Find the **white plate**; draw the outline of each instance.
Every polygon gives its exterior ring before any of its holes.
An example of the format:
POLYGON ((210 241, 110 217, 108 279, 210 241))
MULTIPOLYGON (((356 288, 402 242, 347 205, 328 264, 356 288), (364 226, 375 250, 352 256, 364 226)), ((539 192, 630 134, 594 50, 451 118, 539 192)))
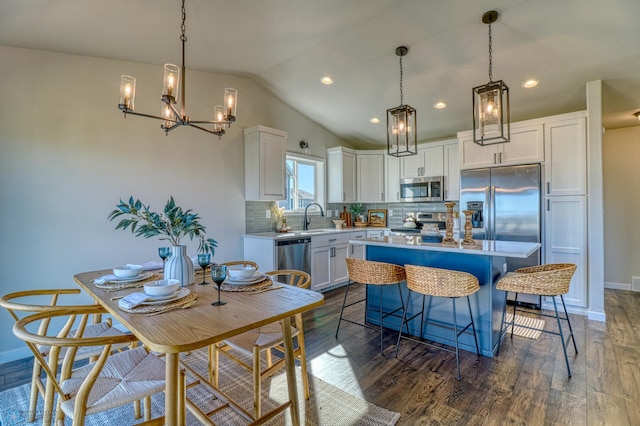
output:
POLYGON ((183 298, 189 294, 190 290, 186 288, 180 288, 179 290, 171 295, 167 296, 161 296, 153 297, 141 303, 141 305, 150 305, 167 303, 173 301, 183 298))
POLYGON ((109 280, 109 282, 114 283, 122 283, 135 282, 143 280, 148 278, 154 274, 151 272, 144 272, 139 275, 135 277, 127 279, 115 279, 109 280))
POLYGON ((248 285, 257 283, 265 279, 266 275, 262 273, 256 272, 254 276, 252 278, 246 279, 240 279, 236 280, 229 277, 223 282, 230 285, 248 285))

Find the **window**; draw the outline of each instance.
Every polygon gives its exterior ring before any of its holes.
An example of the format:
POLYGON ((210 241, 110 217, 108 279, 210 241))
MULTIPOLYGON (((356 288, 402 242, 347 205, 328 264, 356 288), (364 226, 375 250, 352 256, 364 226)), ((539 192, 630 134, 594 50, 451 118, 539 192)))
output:
POLYGON ((288 153, 286 157, 286 191, 287 195, 286 199, 278 202, 278 207, 285 207, 285 211, 290 212, 302 212, 308 204, 316 202, 324 207, 325 192, 324 185, 325 164, 324 160, 306 156, 301 156, 288 153))

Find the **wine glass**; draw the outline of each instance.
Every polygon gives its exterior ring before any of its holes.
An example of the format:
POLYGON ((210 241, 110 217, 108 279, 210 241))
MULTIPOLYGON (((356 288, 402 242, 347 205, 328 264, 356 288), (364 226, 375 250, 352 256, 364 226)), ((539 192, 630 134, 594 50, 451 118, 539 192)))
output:
POLYGON ((198 284, 203 285, 207 284, 205 280, 206 276, 206 271, 207 265, 208 267, 211 262, 210 261, 210 254, 208 253, 201 253, 197 255, 198 263, 202 268, 203 270, 203 281, 198 284))
POLYGON ((216 284, 218 288, 218 301, 211 304, 214 306, 220 306, 226 304, 226 302, 220 300, 220 290, 221 284, 225 281, 226 277, 227 267, 224 265, 211 265, 211 275, 213 280, 216 284))
POLYGON ((166 260, 169 256, 170 258, 171 252, 171 248, 169 247, 159 247, 158 250, 159 257, 162 259, 163 263, 163 270, 166 262, 166 260))

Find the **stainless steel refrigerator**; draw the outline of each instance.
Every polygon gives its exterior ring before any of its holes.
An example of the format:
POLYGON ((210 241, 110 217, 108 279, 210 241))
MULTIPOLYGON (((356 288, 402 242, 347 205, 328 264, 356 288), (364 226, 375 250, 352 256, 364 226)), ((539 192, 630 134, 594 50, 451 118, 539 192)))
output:
MULTIPOLYGON (((460 217, 464 218, 463 210, 473 210, 472 221, 474 239, 485 239, 509 241, 541 242, 541 209, 542 205, 541 192, 541 168, 539 164, 488 168, 461 171, 460 217)), ((540 252, 539 250, 527 259, 507 258, 507 270, 512 271, 518 268, 540 264, 540 252)), ((540 308, 540 298, 531 295, 519 295, 517 301, 540 308)), ((514 299, 511 293, 508 298, 514 299)))

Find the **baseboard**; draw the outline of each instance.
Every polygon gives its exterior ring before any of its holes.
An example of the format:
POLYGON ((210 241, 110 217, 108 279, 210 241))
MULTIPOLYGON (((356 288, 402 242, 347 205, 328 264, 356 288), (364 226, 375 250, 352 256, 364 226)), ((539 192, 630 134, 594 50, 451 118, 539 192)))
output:
POLYGON ((604 284, 604 288, 609 289, 624 290, 629 291, 633 291, 632 286, 632 285, 627 283, 623 283, 605 282, 604 284))
POLYGON ((33 357, 33 354, 28 347, 24 346, 24 347, 17 349, 1 352, 0 353, 0 364, 2 364, 27 358, 33 357))
POLYGON ((606 322, 606 314, 603 312, 595 312, 589 311, 587 317, 589 320, 593 320, 601 322, 606 322))

